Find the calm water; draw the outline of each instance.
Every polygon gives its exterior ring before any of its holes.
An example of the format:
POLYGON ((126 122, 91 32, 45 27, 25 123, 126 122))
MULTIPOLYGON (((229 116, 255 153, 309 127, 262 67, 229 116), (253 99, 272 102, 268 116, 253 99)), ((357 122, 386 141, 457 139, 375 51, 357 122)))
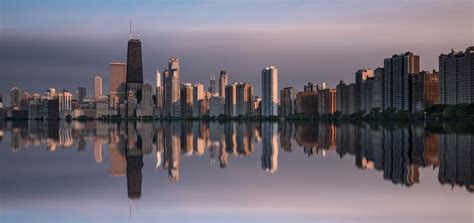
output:
POLYGON ((198 122, 112 123, 90 122, 86 123, 72 122, 0 122, 0 222, 431 222, 474 222, 474 135, 464 123, 420 124, 349 124, 245 122, 209 123, 198 122))

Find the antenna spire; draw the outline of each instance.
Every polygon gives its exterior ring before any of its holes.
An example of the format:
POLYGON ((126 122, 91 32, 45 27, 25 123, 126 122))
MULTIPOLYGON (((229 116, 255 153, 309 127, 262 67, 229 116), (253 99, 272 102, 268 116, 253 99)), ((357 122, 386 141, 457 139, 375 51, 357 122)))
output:
POLYGON ((132 36, 132 20, 130 17, 129 30, 129 37, 131 40, 132 36))

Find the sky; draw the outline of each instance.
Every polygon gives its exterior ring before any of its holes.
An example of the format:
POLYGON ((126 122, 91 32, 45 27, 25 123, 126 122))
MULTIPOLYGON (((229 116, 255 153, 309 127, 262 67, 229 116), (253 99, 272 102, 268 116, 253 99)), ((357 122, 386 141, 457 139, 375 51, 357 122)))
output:
POLYGON ((210 0, 163 1, 127 0, 106 1, 84 0, 1 0, 0 6, 0 90, 8 100, 10 87, 17 86, 30 92, 43 92, 50 87, 74 91, 79 86, 87 86, 88 94, 92 95, 93 77, 99 74, 104 77, 104 90, 108 89, 108 64, 114 61, 125 62, 130 18, 133 22, 133 33, 139 33, 142 41, 144 76, 146 82, 154 84, 156 69, 163 70, 170 56, 180 57, 182 82, 203 82, 207 87, 211 73, 226 69, 231 82, 249 81, 255 85, 255 93, 259 96, 261 87, 260 76, 261 69, 268 65, 276 65, 279 69, 279 87, 293 86, 300 91, 307 82, 326 82, 329 87, 334 87, 341 80, 352 83, 357 69, 383 67, 383 59, 409 50, 421 56, 421 69, 427 70, 438 69, 438 55, 452 50, 462 50, 474 44, 474 3, 470 0, 351 0, 347 1, 337 0, 230 0, 226 1, 210 0))

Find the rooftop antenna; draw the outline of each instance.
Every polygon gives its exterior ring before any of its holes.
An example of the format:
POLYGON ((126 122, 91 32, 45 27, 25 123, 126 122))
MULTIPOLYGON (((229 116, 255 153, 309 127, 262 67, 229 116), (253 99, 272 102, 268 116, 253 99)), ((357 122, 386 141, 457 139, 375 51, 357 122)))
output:
POLYGON ((132 39, 132 20, 130 17, 130 22, 129 27, 130 25, 129 29, 130 27, 129 32, 129 38, 132 39))

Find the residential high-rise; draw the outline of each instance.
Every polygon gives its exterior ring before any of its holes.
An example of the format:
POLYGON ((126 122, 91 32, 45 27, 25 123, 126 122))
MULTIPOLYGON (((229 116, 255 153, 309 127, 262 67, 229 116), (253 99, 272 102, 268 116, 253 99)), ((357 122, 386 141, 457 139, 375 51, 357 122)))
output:
POLYGON ((282 89, 280 93, 281 107, 281 116, 285 116, 284 117, 291 115, 295 113, 295 102, 296 98, 295 91, 293 87, 286 87, 282 89))
POLYGON ((192 117, 193 115, 193 85, 189 83, 185 83, 181 84, 181 94, 180 92, 181 99, 180 97, 181 101, 180 103, 181 105, 181 117, 192 117))
POLYGON ((87 96, 86 91, 86 87, 80 86, 79 88, 78 86, 77 94, 77 98, 79 103, 82 103, 86 97, 87 96))
POLYGON ((463 52, 454 52, 454 49, 448 54, 441 54, 439 58, 440 93, 440 104, 447 104, 474 103, 474 46, 470 46, 463 52))
POLYGON ((97 75, 94 79, 94 96, 97 97, 102 95, 103 94, 102 87, 102 77, 98 76, 97 75))
POLYGON ((350 114, 349 111, 349 85, 345 84, 344 81, 341 80, 337 86, 336 87, 336 111, 342 112, 341 113, 342 115, 346 115, 350 114))
POLYGON ((270 116, 274 116, 278 115, 278 69, 274 66, 267 66, 262 71, 262 116, 268 117, 270 116))
POLYGON ((116 62, 112 62, 109 66, 109 94, 112 99, 117 97, 120 103, 123 103, 125 100, 125 96, 126 74, 126 64, 124 63, 116 62))
POLYGON ((362 82, 360 90, 360 106, 359 111, 363 111, 367 113, 371 111, 372 110, 373 96, 374 77, 368 77, 368 78, 362 82))
POLYGON ((219 93, 221 97, 225 97, 225 87, 228 83, 228 76, 225 70, 221 70, 223 71, 220 71, 219 82, 219 93))
POLYGON ((178 117, 181 115, 180 94, 180 78, 179 59, 176 57, 171 57, 168 62, 168 70, 169 74, 168 75, 167 80, 165 80, 166 84, 165 88, 166 90, 165 97, 166 95, 166 100, 167 116, 178 117))
POLYGON ((374 76, 374 74, 373 70, 369 69, 359 69, 355 74, 356 94, 355 96, 356 100, 356 110, 358 111, 365 110, 366 105, 365 104, 364 95, 363 82, 370 78, 374 76))
POLYGON ((210 79, 210 83, 208 91, 212 94, 215 94, 216 92, 216 82, 214 73, 212 73, 210 79))
POLYGON ((204 86, 202 83, 198 83, 194 85, 193 90, 193 117, 198 117, 202 115, 203 114, 200 114, 201 109, 201 105, 200 104, 204 98, 204 86))
POLYGON ((11 107, 14 109, 18 109, 20 106, 20 96, 21 90, 17 87, 13 87, 11 90, 11 107))
POLYGON ((333 114, 336 110, 336 89, 324 89, 319 91, 317 96, 318 98, 318 111, 319 115, 328 114, 333 114))
POLYGON ((318 95, 319 95, 318 91, 304 91, 302 92, 298 92, 296 96, 295 107, 296 112, 294 113, 301 114, 302 114, 306 116, 310 116, 316 114, 318 111, 318 95))
POLYGON ((237 85, 237 91, 236 89, 237 98, 236 105, 237 115, 248 115, 253 113, 253 103, 254 91, 253 86, 249 83, 241 83, 237 85))
POLYGON ((372 108, 377 108, 382 109, 383 107, 383 100, 384 102, 383 95, 383 88, 384 68, 376 68, 374 72, 373 88, 372 93, 372 108))
POLYGON ((439 73, 435 71, 431 72, 423 71, 412 76, 412 112, 424 111, 427 108, 435 104, 439 104, 440 98, 439 73))
POLYGON ((236 116, 237 114, 237 106, 236 108, 237 102, 237 87, 238 83, 234 83, 225 86, 225 93, 226 97, 222 97, 225 98, 225 111, 224 111, 227 116, 236 116))
POLYGON ((407 52, 399 55, 394 55, 390 58, 386 58, 384 61, 384 65, 383 92, 384 104, 383 109, 393 108, 399 110, 411 111, 411 83, 410 79, 413 74, 419 73, 420 61, 420 57, 410 52, 407 52))

